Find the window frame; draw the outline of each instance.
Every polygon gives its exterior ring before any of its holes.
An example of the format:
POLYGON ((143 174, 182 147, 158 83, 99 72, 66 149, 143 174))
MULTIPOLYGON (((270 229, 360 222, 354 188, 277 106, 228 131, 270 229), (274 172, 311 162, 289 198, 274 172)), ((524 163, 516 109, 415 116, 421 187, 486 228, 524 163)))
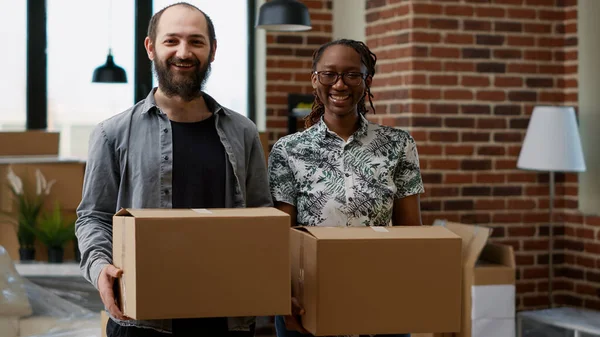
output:
MULTIPOLYGON (((27 73, 26 96, 26 130, 46 130, 48 123, 48 96, 47 83, 48 73, 47 56, 45 50, 47 43, 47 21, 46 17, 47 9, 46 1, 27 0, 27 36, 26 69, 27 73)), ((142 0, 135 0, 134 21, 134 74, 129 76, 134 82, 134 100, 132 105, 146 97, 152 85, 153 74, 151 69, 151 65, 142 42, 147 35, 147 26, 153 12, 152 1, 142 0)), ((247 91, 247 104, 248 118, 256 124, 255 91, 255 30, 254 25, 256 13, 256 0, 247 0, 247 27, 248 35, 247 58, 248 62, 247 91)), ((89 69, 90 74, 94 69, 89 69)))

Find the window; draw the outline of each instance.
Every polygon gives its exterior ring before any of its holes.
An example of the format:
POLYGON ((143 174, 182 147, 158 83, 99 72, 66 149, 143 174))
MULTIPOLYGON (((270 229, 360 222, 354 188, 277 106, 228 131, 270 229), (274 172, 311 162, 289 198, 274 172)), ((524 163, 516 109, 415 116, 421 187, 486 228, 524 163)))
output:
MULTIPOLYGON (((61 132, 61 155, 86 159, 89 135, 92 129, 101 121, 122 112, 134 104, 133 92, 134 58, 134 0, 105 1, 47 0, 48 106, 48 129, 61 132), (125 84, 116 84, 92 83, 92 75, 95 68, 105 63, 110 45, 115 63, 125 69, 129 81, 125 84)), ((18 1, 14 3, 27 3, 24 1, 18 1)))
MULTIPOLYGON (((214 24, 217 40, 217 49, 210 76, 205 85, 205 91, 222 105, 248 117, 248 27, 247 18, 248 0, 229 0, 225 1, 205 0, 193 0, 188 2, 194 5, 203 11, 210 17, 214 24)), ((176 1, 170 0, 153 0, 153 13, 157 12, 176 1)), ((157 86, 156 78, 154 78, 154 86, 157 86)))
POLYGON ((4 50, 2 58, 2 76, 0 76, 0 100, 2 103, 0 106, 0 130, 21 130, 25 128, 26 120, 26 79, 27 75, 26 68, 27 57, 26 53, 27 49, 26 45, 27 41, 27 1, 0 0, 0 8, 6 9, 0 11, 0 39, 7 48, 4 50))
POLYGON ((597 92, 600 84, 600 69, 597 64, 600 56, 600 42, 598 38, 599 21, 597 19, 600 14, 600 2, 593 0, 581 0, 578 4, 577 36, 578 40, 577 52, 578 58, 571 64, 578 64, 578 75, 574 84, 567 89, 578 94, 578 105, 579 129, 587 170, 579 175, 578 194, 579 210, 588 215, 600 215, 599 204, 600 206, 600 180, 598 176, 600 172, 600 155, 597 150, 600 139, 600 134, 597 127, 600 123, 600 97, 597 92))

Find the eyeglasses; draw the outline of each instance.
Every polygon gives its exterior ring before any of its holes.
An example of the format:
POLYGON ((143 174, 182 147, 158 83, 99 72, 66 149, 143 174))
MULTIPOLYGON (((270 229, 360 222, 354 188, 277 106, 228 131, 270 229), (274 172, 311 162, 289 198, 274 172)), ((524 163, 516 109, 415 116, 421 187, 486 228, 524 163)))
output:
POLYGON ((357 86, 361 84, 366 75, 362 73, 358 72, 339 73, 328 71, 315 71, 314 74, 317 75, 319 81, 322 85, 331 86, 338 82, 337 81, 341 76, 343 81, 347 86, 357 86))

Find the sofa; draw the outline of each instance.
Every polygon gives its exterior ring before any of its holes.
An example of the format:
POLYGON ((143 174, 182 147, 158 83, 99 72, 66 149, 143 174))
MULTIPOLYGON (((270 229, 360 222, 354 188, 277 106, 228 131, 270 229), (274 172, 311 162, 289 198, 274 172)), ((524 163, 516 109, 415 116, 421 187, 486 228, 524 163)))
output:
POLYGON ((10 257, 4 247, 0 246, 0 336, 7 337, 101 337, 101 322, 100 313, 96 313, 72 303, 29 281, 18 274, 10 257))

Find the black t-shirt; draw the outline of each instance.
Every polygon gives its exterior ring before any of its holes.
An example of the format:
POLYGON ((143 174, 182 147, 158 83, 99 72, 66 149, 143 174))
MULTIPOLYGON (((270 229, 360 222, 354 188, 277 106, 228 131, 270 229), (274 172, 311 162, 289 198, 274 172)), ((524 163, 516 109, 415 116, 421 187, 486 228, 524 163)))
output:
POLYGON ((214 114, 209 118, 200 122, 184 123, 171 121, 173 142, 173 193, 172 198, 173 208, 221 208, 225 207, 226 166, 227 162, 226 154, 216 129, 214 114))

